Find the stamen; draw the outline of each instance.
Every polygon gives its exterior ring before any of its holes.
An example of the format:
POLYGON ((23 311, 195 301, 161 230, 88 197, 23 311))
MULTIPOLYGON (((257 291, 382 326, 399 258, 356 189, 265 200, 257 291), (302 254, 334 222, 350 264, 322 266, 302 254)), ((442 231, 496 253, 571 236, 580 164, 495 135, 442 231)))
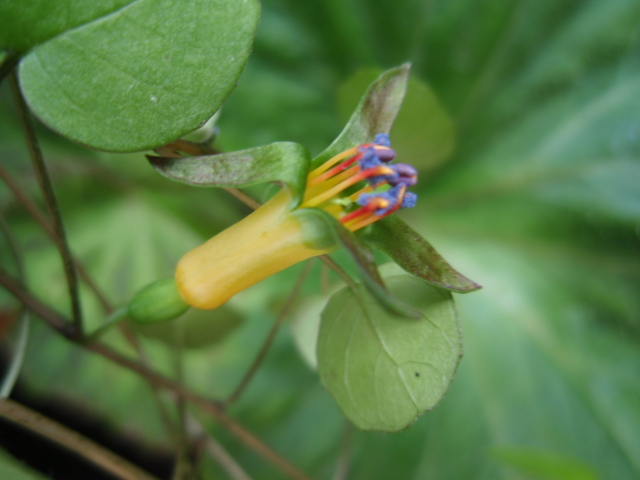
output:
POLYGON ((309 177, 308 186, 312 186, 322 182, 336 175, 345 170, 350 166, 357 161, 362 157, 362 153, 358 152, 357 154, 346 160, 340 164, 330 169, 314 178, 309 177))
MULTIPOLYGON (((302 206, 303 208, 316 206, 328 200, 333 196, 336 195, 344 190, 357 183, 371 177, 388 175, 394 173, 393 169, 385 166, 370 168, 372 169, 363 170, 338 184, 332 188, 319 195, 304 202, 302 206)), ((346 173, 352 170, 348 170, 346 173)))
MULTIPOLYGON (((345 226, 352 231, 356 231, 369 225, 393 213, 405 205, 406 186, 402 184, 378 195, 384 195, 387 200, 387 206, 380 208, 376 208, 370 215, 364 216, 356 220, 355 222, 345 226)), ((377 198, 382 198, 380 197, 374 197, 372 193, 373 196, 363 197, 362 201, 367 202, 367 206, 373 202, 377 198)), ((409 207, 415 205, 416 194, 411 194, 412 205, 406 205, 409 207)))
POLYGON ((362 194, 369 193, 373 191, 374 191, 374 187, 370 185, 368 185, 348 197, 347 197, 350 201, 355 202, 362 194))
POLYGON ((311 172, 308 176, 309 181, 312 180, 342 160, 348 157, 355 155, 358 151, 359 146, 357 146, 342 152, 333 157, 323 164, 311 172))
POLYGON ((344 224, 353 220, 360 216, 370 213, 374 212, 375 210, 384 209, 389 207, 390 203, 387 199, 381 197, 377 197, 368 202, 367 204, 340 218, 340 222, 344 224))

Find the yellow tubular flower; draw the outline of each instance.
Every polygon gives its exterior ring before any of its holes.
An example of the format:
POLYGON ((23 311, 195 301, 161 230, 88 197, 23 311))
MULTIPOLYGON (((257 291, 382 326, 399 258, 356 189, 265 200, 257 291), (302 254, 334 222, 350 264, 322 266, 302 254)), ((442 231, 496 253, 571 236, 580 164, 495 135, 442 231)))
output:
POLYGON ((415 202, 415 195, 406 191, 406 187, 415 184, 415 170, 407 165, 389 163, 396 155, 390 148, 387 135, 377 135, 375 142, 350 149, 332 158, 309 174, 304 199, 299 209, 292 209, 292 196, 285 188, 250 215, 188 253, 179 261, 175 276, 178 289, 184 301, 195 308, 214 309, 226 302, 237 293, 267 277, 303 260, 334 251, 339 247, 321 228, 298 214, 307 208, 319 208, 330 214, 341 222, 345 228, 355 231, 403 207, 411 207, 415 202))

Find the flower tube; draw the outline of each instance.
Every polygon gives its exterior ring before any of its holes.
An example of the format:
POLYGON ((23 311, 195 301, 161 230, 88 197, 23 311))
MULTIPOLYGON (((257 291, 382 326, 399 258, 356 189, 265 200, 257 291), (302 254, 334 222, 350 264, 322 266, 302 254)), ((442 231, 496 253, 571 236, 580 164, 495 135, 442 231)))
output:
POLYGON ((336 250, 338 246, 324 228, 311 221, 302 214, 308 208, 322 209, 331 215, 350 231, 356 231, 402 208, 409 208, 415 205, 416 195, 407 191, 407 187, 414 185, 417 177, 414 168, 407 165, 390 163, 395 157, 386 134, 378 134, 373 142, 348 149, 330 159, 309 173, 302 205, 292 209, 292 196, 285 188, 250 215, 185 255, 178 263, 175 277, 179 292, 185 302, 194 307, 202 309, 213 309, 223 304, 236 294, 263 279, 301 261, 336 250))

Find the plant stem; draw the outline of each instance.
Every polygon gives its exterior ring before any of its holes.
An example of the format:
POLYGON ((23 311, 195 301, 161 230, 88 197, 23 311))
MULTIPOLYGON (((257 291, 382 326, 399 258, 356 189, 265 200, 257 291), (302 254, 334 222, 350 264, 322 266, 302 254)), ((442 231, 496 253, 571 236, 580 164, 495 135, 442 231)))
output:
MULTIPOLYGON (((20 318, 20 327, 14 353, 6 373, 0 385, 0 398, 8 398, 16 383, 23 364, 25 353, 29 335, 31 319, 29 310, 23 306, 20 318)), ((4 217, 0 216, 0 226, 4 234, 15 261, 18 274, 21 279, 25 278, 24 267, 21 254, 16 240, 4 217)))
POLYGON ((16 73, 12 72, 9 78, 13 92, 20 120, 41 189, 53 224, 54 240, 60 253, 67 282, 71 303, 73 334, 76 338, 81 338, 83 334, 82 318, 77 277, 73 261, 66 237, 65 231, 53 188, 37 138, 36 132, 25 101, 20 90, 16 73))
POLYGON ((177 395, 197 405, 214 416, 217 420, 244 444, 255 451, 290 478, 297 480, 310 480, 310 478, 271 449, 259 439, 226 414, 220 404, 195 394, 178 383, 161 375, 142 364, 126 357, 100 343, 84 344, 69 331, 69 323, 66 318, 51 309, 36 298, 17 280, 0 269, 0 284, 4 287, 34 313, 42 318, 53 328, 68 339, 89 350, 109 359, 115 363, 130 370, 145 378, 153 384, 171 391, 177 395))
POLYGON ((0 85, 8 75, 12 72, 19 62, 20 58, 20 54, 17 52, 10 52, 9 51, 0 65, 0 85))
POLYGON ((224 403, 225 408, 235 403, 250 382, 265 358, 272 344, 279 329, 290 310, 296 297, 297 297, 303 284, 307 277, 313 264, 313 261, 308 261, 299 276, 294 287, 287 298, 275 321, 253 362, 236 388, 224 403))
POLYGON ((8 400, 0 400, 0 416, 5 418, 30 430, 72 451, 120 479, 125 480, 158 480, 129 462, 78 433, 18 403, 8 400))
POLYGON ((253 480, 249 476, 228 452, 224 448, 220 443, 211 436, 207 436, 206 440, 206 450, 220 465, 227 473, 232 480, 253 480))

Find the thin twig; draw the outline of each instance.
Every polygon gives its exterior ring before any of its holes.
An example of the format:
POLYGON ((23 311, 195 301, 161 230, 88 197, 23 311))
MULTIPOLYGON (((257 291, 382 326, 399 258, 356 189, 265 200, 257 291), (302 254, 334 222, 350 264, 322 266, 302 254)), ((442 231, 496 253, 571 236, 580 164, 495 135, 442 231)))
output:
MULTIPOLYGON (((0 385, 0 398, 8 398, 10 395, 17 381, 22 367, 29 335, 31 319, 29 310, 23 306, 19 321, 20 327, 14 353, 6 373, 0 385)), ((25 272, 21 253, 16 240, 9 226, 3 216, 0 214, 0 226, 4 233, 6 239, 15 261, 17 271, 20 278, 24 280, 25 276, 25 272)))
POLYGON ((253 362, 236 388, 223 404, 227 407, 236 402, 254 376, 267 354, 281 325, 288 314, 306 279, 313 265, 313 261, 308 261, 299 276, 294 287, 287 298, 277 317, 253 362))
POLYGON ((239 189, 235 188, 226 188, 222 188, 246 205, 255 210, 261 206, 261 204, 239 189))
MULTIPOLYGON (((186 403, 184 398, 180 396, 175 396, 175 401, 178 417, 178 430, 176 440, 176 460, 172 480, 187 480, 192 477, 193 470, 190 459, 189 436, 187 430, 187 416, 186 403)), ((181 385, 185 385, 184 376, 184 369, 182 345, 182 332, 181 332, 178 345, 174 346, 173 350, 175 374, 176 381, 181 385)))
POLYGON ((73 335, 80 339, 83 334, 82 316, 77 276, 68 243, 66 238, 66 234, 53 188, 38 141, 34 126, 27 106, 19 86, 16 73, 12 72, 9 78, 13 92, 20 120, 41 189, 52 221, 56 244, 60 253, 70 295, 73 327, 73 335))
MULTIPOLYGON (((56 235, 50 222, 45 216, 37 205, 27 196, 22 191, 14 177, 0 164, 0 177, 11 191, 16 199, 37 222, 54 242, 56 241, 56 235)), ((100 303, 103 309, 107 313, 113 312, 113 307, 104 294, 79 260, 74 256, 73 261, 74 265, 80 277, 92 291, 100 303)))
POLYGON ((244 470, 216 439, 209 435, 206 437, 206 451, 216 460, 229 476, 232 480, 252 480, 251 478, 244 470))
POLYGON ((50 326, 70 340, 84 347, 145 378, 152 383, 173 392, 200 407, 214 416, 219 422, 248 447, 251 448, 292 479, 301 480, 311 480, 308 476, 303 473, 271 449, 259 439, 226 414, 220 404, 195 394, 178 383, 161 375, 142 364, 126 357, 106 346, 100 343, 88 344, 83 344, 68 331, 68 322, 66 318, 42 303, 29 292, 17 280, 0 269, 0 285, 3 286, 33 312, 45 320, 50 326))
POLYGON ((125 480, 157 480, 156 478, 89 439, 70 429, 20 404, 10 400, 0 400, 0 416, 24 427, 72 451, 120 479, 125 480))
POLYGON ((339 456, 336 468, 332 480, 347 480, 351 457, 351 449, 353 433, 353 426, 349 423, 345 423, 343 437, 339 456))

